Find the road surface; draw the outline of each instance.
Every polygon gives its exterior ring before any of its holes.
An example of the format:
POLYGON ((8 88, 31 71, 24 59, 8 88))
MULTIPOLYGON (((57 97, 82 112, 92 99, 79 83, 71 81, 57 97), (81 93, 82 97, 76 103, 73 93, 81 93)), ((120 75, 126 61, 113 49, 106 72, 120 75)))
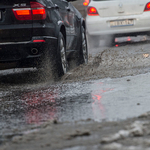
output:
MULTIPOLYGON (((12 139, 15 135, 20 135, 29 128, 34 128, 48 121, 53 120, 64 123, 65 122, 74 123, 83 120, 92 120, 98 122, 116 121, 125 120, 128 118, 137 117, 141 114, 149 111, 150 97, 149 83, 150 75, 150 48, 149 37, 141 36, 142 37, 132 38, 128 37, 116 39, 116 45, 112 47, 104 47, 102 40, 99 48, 89 48, 89 63, 85 65, 82 65, 69 71, 61 80, 56 82, 51 79, 47 81, 41 80, 43 79, 42 74, 38 74, 37 69, 14 69, 2 71, 0 73, 0 78, 1 82, 0 89, 0 141, 1 145, 12 139)), ((74 150, 73 148, 68 150, 74 150)))

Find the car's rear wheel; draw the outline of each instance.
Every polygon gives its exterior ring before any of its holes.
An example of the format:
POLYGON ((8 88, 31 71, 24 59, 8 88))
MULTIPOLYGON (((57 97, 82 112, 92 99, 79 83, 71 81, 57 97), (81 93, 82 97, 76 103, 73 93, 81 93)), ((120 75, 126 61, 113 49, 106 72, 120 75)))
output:
POLYGON ((68 70, 68 64, 66 56, 66 45, 64 37, 62 33, 60 31, 58 41, 58 46, 56 59, 54 63, 53 64, 53 71, 54 69, 53 73, 54 77, 58 78, 59 77, 63 76, 68 70))
POLYGON ((64 37, 62 33, 60 31, 58 39, 58 44, 56 45, 58 45, 57 49, 53 50, 50 49, 50 47, 51 45, 48 46, 46 53, 42 62, 42 67, 44 74, 44 76, 45 74, 48 78, 51 73, 51 77, 54 77, 52 78, 57 79, 64 75, 68 70, 68 64, 66 56, 66 45, 64 37))

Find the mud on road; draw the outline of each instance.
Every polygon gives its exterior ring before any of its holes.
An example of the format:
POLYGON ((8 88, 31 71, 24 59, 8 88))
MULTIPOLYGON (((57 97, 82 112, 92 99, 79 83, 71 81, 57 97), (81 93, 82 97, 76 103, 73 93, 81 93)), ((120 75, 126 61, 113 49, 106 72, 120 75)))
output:
MULTIPOLYGON (((80 120, 73 123, 67 122, 57 122, 57 120, 49 121, 41 125, 30 124, 29 126, 25 125, 21 125, 21 127, 17 129, 15 123, 17 124, 17 119, 13 125, 4 124, 1 130, 1 142, 0 149, 5 150, 18 150, 22 149, 27 150, 42 149, 46 149, 79 150, 95 150, 99 149, 110 150, 149 150, 150 143, 149 138, 150 133, 148 129, 150 125, 149 119, 150 117, 149 112, 139 117, 116 122, 103 122, 99 123, 91 120, 87 120, 83 121, 80 120), (6 128, 3 127, 6 125, 6 128)), ((112 78, 120 78, 124 76, 132 76, 149 72, 150 68, 150 53, 149 48, 150 44, 146 42, 142 42, 118 47, 96 49, 96 54, 95 56, 91 49, 89 56, 89 63, 78 67, 73 69, 63 76, 61 80, 58 82, 52 80, 44 81, 42 75, 37 77, 37 70, 31 70, 23 71, 19 72, 18 70, 10 71, 9 73, 4 71, 0 76, 1 83, 0 88, 0 103, 3 103, 2 99, 9 100, 11 102, 13 95, 20 95, 20 93, 24 93, 50 87, 49 85, 57 86, 57 83, 60 84, 76 82, 82 82, 91 80, 95 79, 112 78)), ((1 104, 1 112, 5 111, 4 110, 1 104)), ((9 122, 9 118, 6 118, 8 122, 9 122)), ((7 116, 8 114, 7 110, 6 112, 7 116)))
POLYGON ((107 78, 119 78, 124 76, 135 75, 143 73, 149 72, 150 61, 150 57, 149 44, 148 45, 147 42, 142 44, 138 43, 133 45, 131 45, 109 48, 98 48, 95 50, 97 54, 94 54, 94 51, 90 50, 89 59, 89 63, 86 65, 82 65, 79 67, 74 69, 64 76, 62 80, 82 80, 96 79, 107 78))
POLYGON ((150 124, 150 112, 143 114, 137 118, 129 119, 125 121, 111 122, 104 122, 100 123, 91 121, 93 120, 79 121, 72 124, 68 123, 59 123, 56 121, 50 121, 45 123, 40 126, 35 128, 31 128, 30 131, 25 132, 20 135, 13 136, 11 142, 7 143, 0 148, 2 150, 42 150, 40 149, 49 150, 92 150, 145 150, 149 150, 150 144, 150 130, 149 132, 150 124))

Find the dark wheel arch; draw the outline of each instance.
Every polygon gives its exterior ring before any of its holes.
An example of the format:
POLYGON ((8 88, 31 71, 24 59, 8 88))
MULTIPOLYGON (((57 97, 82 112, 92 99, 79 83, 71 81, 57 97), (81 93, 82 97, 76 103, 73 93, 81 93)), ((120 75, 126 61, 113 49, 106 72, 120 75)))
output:
POLYGON ((81 21, 81 26, 82 24, 81 28, 83 26, 86 31, 86 27, 85 20, 83 18, 81 21))
POLYGON ((65 41, 66 44, 66 29, 64 25, 63 24, 60 28, 60 32, 63 34, 65 41))
POLYGON ((56 29, 57 30, 56 34, 57 40, 59 37, 59 33, 61 32, 63 35, 66 43, 66 30, 65 26, 62 21, 60 21, 57 23, 58 25, 56 29))

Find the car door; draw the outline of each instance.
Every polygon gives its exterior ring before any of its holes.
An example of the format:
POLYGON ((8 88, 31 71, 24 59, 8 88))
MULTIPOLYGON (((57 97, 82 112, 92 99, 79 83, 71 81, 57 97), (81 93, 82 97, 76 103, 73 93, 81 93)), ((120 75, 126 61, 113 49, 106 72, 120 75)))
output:
POLYGON ((66 47, 68 50, 69 46, 68 48, 69 44, 69 37, 68 37, 70 33, 70 25, 68 19, 68 9, 67 11, 68 3, 66 1, 62 0, 52 0, 52 1, 59 12, 60 15, 63 21, 65 26, 66 26, 66 30, 67 40, 66 47))
POLYGON ((62 19, 66 28, 67 41, 66 46, 67 49, 71 49, 72 45, 70 39, 74 36, 75 32, 74 23, 74 14, 73 10, 70 6, 68 2, 65 0, 53 0, 51 1, 55 4, 55 8, 56 6, 62 19))
POLYGON ((78 41, 81 32, 80 31, 81 19, 79 18, 77 13, 75 9, 71 3, 69 3, 68 6, 70 10, 68 13, 68 19, 70 23, 70 33, 69 38, 70 36, 70 41, 69 45, 70 44, 69 46, 71 50, 76 50, 76 48, 79 43, 78 44, 79 39, 78 41))

